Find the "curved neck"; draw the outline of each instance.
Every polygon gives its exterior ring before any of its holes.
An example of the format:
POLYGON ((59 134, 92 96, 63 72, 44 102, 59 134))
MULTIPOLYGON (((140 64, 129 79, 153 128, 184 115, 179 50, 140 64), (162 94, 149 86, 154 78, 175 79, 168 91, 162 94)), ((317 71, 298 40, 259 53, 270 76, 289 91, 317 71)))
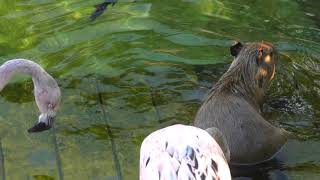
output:
POLYGON ((0 91, 5 87, 10 80, 12 76, 18 73, 22 73, 31 75, 34 82, 37 81, 38 78, 36 77, 40 77, 40 75, 46 74, 42 67, 37 64, 36 63, 29 60, 23 59, 13 59, 6 62, 0 66, 0 91))

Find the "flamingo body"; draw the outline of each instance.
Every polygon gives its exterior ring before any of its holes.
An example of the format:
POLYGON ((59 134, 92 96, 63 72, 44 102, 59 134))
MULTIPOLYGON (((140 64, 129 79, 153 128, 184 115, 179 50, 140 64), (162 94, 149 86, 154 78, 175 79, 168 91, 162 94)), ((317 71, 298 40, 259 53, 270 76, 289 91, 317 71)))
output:
POLYGON ((140 180, 181 180, 185 179, 198 180, 207 180, 220 179, 227 180, 231 179, 230 171, 225 157, 223 152, 213 137, 204 130, 196 127, 183 125, 174 125, 155 131, 145 138, 142 144, 140 152, 140 180))

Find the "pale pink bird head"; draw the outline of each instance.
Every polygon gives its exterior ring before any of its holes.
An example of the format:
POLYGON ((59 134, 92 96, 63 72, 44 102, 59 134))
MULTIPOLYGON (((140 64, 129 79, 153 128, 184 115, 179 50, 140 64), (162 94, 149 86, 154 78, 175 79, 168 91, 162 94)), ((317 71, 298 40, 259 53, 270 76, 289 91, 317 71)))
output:
MULTIPOLYGON (((140 180, 166 180, 168 179, 173 180, 188 179, 201 180, 217 179, 230 180, 231 176, 226 157, 219 145, 211 135, 206 131, 196 127, 183 125, 174 125, 155 131, 145 138, 141 146, 140 155, 140 180)), ((221 133, 217 129, 213 129, 210 133, 221 133)), ((221 137, 219 135, 215 137, 221 137)))

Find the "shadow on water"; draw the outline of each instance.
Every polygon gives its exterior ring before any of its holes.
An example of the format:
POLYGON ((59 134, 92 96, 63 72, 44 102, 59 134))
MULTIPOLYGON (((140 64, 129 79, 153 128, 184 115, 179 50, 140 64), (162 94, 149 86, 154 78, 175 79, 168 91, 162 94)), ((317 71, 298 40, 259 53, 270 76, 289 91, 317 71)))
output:
POLYGON ((105 0, 104 2, 99 4, 95 5, 96 10, 91 14, 90 19, 92 21, 94 21, 97 17, 101 15, 107 10, 108 6, 114 6, 117 2, 117 0, 105 0))
POLYGON ((33 88, 33 84, 31 80, 25 83, 18 83, 10 84, 7 86, 5 88, 1 93, 3 98, 7 101, 9 102, 20 103, 24 103, 34 101, 34 98, 32 92, 33 88), (16 95, 19 94, 19 96, 16 95))
POLYGON ((33 180, 55 180, 55 178, 47 175, 33 175, 32 178, 33 176, 33 180))
POLYGON ((275 159, 274 159, 267 162, 257 165, 252 166, 248 166, 242 165, 243 166, 237 165, 230 165, 230 167, 233 179, 249 179, 247 178, 254 180, 284 180, 288 179, 287 175, 286 174, 282 172, 285 168, 284 169, 285 164, 279 160, 275 159))

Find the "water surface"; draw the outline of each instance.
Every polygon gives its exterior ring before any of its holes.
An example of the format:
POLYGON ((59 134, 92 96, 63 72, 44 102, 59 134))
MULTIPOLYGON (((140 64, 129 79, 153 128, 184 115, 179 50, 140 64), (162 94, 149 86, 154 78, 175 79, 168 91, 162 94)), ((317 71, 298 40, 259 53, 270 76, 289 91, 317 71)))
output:
POLYGON ((90 16, 99 0, 90 1, 78 0, 63 1, 59 0, 18 0, 14 1, 2 1, 0 8, 0 62, 19 57, 28 58, 40 64, 57 79, 63 93, 62 104, 56 122, 56 129, 39 134, 28 134, 26 130, 36 122, 38 112, 32 93, 33 86, 30 77, 19 76, 0 93, 0 129, 1 145, 0 154, 3 159, 0 175, 8 179, 132 179, 138 179, 139 147, 144 137, 156 129, 175 123, 191 123, 206 93, 227 69, 232 60, 228 49, 234 40, 248 41, 270 41, 276 45, 281 55, 277 68, 277 73, 270 90, 263 114, 267 120, 295 134, 297 138, 284 149, 286 160, 281 166, 266 166, 248 175, 247 179, 319 179, 320 175, 320 41, 320 3, 316 0, 271 0, 267 1, 213 0, 169 0, 122 1, 111 7, 94 21, 90 21, 90 16))

